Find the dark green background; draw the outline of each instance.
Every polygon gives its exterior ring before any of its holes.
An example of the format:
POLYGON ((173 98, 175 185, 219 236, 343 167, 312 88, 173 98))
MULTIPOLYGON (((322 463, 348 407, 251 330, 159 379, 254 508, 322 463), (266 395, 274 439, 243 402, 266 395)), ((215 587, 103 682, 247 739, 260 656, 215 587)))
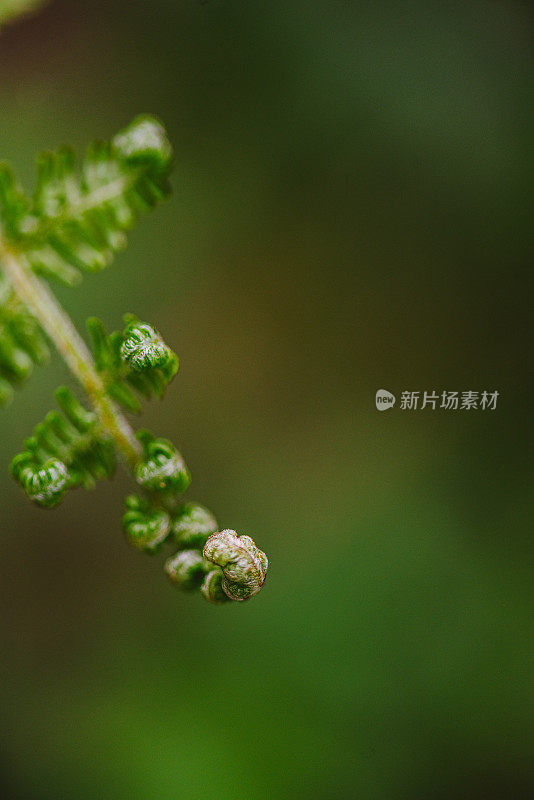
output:
POLYGON ((150 405, 142 423, 177 442, 194 474, 190 496, 212 507, 222 525, 252 535, 272 561, 265 590, 250 603, 217 608, 173 590, 161 573, 161 562, 128 549, 118 524, 129 482, 123 475, 92 493, 75 492, 53 513, 33 508, 7 476, 8 461, 52 402, 53 389, 68 377, 58 360, 37 376, 0 419, 1 758, 8 800, 213 800, 534 798, 532 459, 531 283, 532 257, 532 15, 527 2, 285 2, 91 0, 54 3, 0 35, 0 152, 32 187, 35 151, 67 142, 81 149, 93 136, 108 137, 143 110, 163 118, 176 148, 175 196, 131 234, 129 247, 105 274, 86 277, 79 289, 58 291, 77 322, 98 313, 113 330, 128 310, 155 323, 181 357, 181 371, 163 403, 150 405), (375 390, 499 390, 496 412, 375 411, 375 390))

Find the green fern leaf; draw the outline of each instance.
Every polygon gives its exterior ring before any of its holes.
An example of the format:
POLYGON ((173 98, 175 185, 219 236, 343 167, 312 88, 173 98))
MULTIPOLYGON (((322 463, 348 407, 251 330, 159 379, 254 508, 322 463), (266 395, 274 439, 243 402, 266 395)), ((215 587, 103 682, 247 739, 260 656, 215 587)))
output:
POLYGON ((136 436, 143 446, 144 458, 135 468, 135 477, 138 484, 147 491, 167 494, 174 497, 187 489, 191 481, 191 476, 182 456, 168 439, 154 436, 150 431, 143 429, 136 432, 136 436))
POLYGON ((171 190, 168 178, 172 162, 172 150, 164 128, 158 120, 147 115, 138 117, 125 129, 108 142, 98 141, 90 145, 79 171, 76 167, 76 158, 73 150, 63 147, 54 152, 44 153, 37 159, 38 175, 33 201, 29 202, 18 185, 11 169, 7 165, 0 164, 0 229, 10 248, 22 256, 36 273, 56 278, 68 285, 73 285, 81 279, 81 270, 98 271, 111 264, 114 253, 124 248, 126 241, 125 232, 133 227, 140 213, 151 208, 166 197, 171 190))
POLYGON ((111 477, 115 468, 115 453, 112 443, 102 435, 96 414, 86 410, 66 387, 60 387, 56 392, 56 399, 63 414, 51 410, 42 422, 36 426, 32 436, 24 442, 24 451, 11 460, 10 473, 19 483, 33 501, 46 507, 56 506, 68 489, 81 486, 89 490, 95 486, 96 480, 111 477))
POLYGON ((29 377, 33 370, 34 365, 41 365, 47 362, 49 355, 49 350, 40 327, 35 319, 31 316, 13 293, 9 284, 0 275, 0 406, 6 405, 12 400, 14 388, 29 377))
POLYGON ((170 533, 170 517, 167 511, 159 507, 153 507, 148 500, 132 493, 126 499, 126 512, 123 517, 122 522, 128 541, 135 547, 146 552, 153 553, 157 552, 170 533))
POLYGON ((108 335, 102 322, 96 317, 89 318, 86 323, 92 342, 92 347, 95 365, 102 378, 108 394, 128 410, 138 413, 142 408, 138 398, 132 389, 145 398, 149 398, 153 395, 161 399, 167 386, 177 373, 179 362, 177 356, 165 343, 159 334, 147 323, 139 321, 134 315, 129 314, 124 317, 126 325, 125 330, 108 335))

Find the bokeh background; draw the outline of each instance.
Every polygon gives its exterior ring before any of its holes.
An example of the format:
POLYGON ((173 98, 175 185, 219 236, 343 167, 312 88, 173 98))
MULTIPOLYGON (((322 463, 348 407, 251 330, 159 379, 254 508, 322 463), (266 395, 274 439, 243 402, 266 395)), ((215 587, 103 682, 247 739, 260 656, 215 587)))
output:
POLYGON ((194 474, 190 495, 213 509, 222 525, 252 535, 272 561, 267 585, 253 602, 217 608, 175 591, 161 573, 162 561, 128 549, 120 529, 123 495, 132 488, 124 475, 90 493, 75 492, 53 513, 32 508, 6 474, 10 459, 53 401, 53 389, 69 378, 57 359, 37 376, 0 419, 0 559, 1 647, 0 672, 2 795, 10 800, 330 799, 533 798, 534 770, 531 291, 532 251, 532 8, 525 2, 393 2, 186 0, 57 0, 0 34, 0 157, 12 161, 28 189, 33 184, 35 152, 67 142, 81 149, 94 137, 109 137, 140 111, 154 112, 165 121, 177 151, 173 199, 139 224, 126 251, 105 274, 87 276, 79 289, 57 291, 79 325, 95 312, 114 330, 127 310, 154 322, 181 357, 181 371, 163 403, 149 405, 142 423, 177 442, 194 474), (499 390, 496 412, 375 411, 374 394, 378 390, 499 390))

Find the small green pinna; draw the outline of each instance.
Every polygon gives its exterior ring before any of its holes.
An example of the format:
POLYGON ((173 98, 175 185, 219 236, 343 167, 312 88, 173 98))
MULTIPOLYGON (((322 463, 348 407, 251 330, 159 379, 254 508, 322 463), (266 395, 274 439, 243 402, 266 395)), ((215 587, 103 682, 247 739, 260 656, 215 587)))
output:
POLYGON ((177 552, 166 559, 164 570, 172 582, 184 590, 197 590, 212 603, 246 600, 258 593, 264 584, 269 561, 251 538, 227 529, 220 532, 215 518, 205 507, 182 498, 192 479, 183 457, 171 442, 146 430, 133 431, 126 413, 139 414, 142 398, 161 397, 178 371, 179 360, 153 325, 126 314, 123 329, 109 334, 95 316, 87 320, 91 351, 50 289, 49 282, 57 281, 72 287, 80 281, 84 270, 96 272, 109 265, 115 253, 126 246, 126 232, 134 226, 140 213, 153 207, 170 194, 169 176, 172 166, 172 149, 162 124, 151 116, 140 116, 109 142, 98 141, 91 144, 79 169, 73 151, 67 147, 40 155, 34 198, 27 198, 8 165, 0 164, 0 405, 12 401, 15 389, 30 377, 34 366, 47 363, 51 341, 86 395, 87 408, 68 387, 58 387, 55 396, 58 408, 47 413, 11 462, 10 473, 31 500, 44 508, 54 508, 73 487, 94 488, 97 480, 112 478, 118 460, 129 472, 139 491, 127 497, 123 525, 127 539, 134 548, 152 554, 171 544, 177 552))

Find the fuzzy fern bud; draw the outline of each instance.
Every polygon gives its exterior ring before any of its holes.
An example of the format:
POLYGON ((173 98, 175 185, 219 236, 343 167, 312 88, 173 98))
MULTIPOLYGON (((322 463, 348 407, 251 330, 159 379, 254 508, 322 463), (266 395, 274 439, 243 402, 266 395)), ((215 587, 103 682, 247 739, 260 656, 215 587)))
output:
POLYGON ((158 333, 149 324, 140 322, 134 315, 125 315, 126 329, 122 332, 114 332, 109 335, 101 321, 95 317, 88 318, 86 324, 92 340, 92 348, 96 367, 110 396, 130 411, 137 413, 141 410, 141 404, 135 392, 149 399, 153 394, 161 399, 166 388, 177 372, 179 363, 176 355, 163 341, 158 333))
POLYGON ((137 433, 138 438, 144 445, 145 459, 136 466, 135 475, 137 481, 143 488, 158 491, 172 490, 179 493, 184 492, 189 485, 191 478, 183 458, 170 441, 163 438, 154 438, 150 432, 143 430, 137 433))
POLYGON ((136 548, 152 553, 157 552, 167 537, 170 529, 170 518, 167 512, 160 508, 152 508, 148 502, 137 495, 129 495, 126 500, 126 506, 127 510, 122 519, 123 528, 129 542, 136 548))
POLYGON ((219 569, 215 569, 207 573, 200 590, 205 599, 214 604, 221 604, 230 601, 230 598, 223 589, 223 577, 222 573, 219 569))
POLYGON ((268 561, 265 553, 258 549, 251 537, 245 536, 238 536, 234 530, 224 530, 211 535, 204 546, 203 555, 206 560, 222 568, 222 589, 230 599, 240 601, 248 599, 258 593, 264 584, 268 565, 268 561))
POLYGON ((178 359, 171 349, 167 346, 159 334, 148 323, 136 322, 129 325, 124 332, 124 339, 120 349, 121 360, 137 372, 143 372, 155 369, 160 369, 166 375, 168 380, 175 374, 178 368, 178 359))
POLYGON ((166 573, 171 580, 182 589, 190 590, 198 588, 203 581, 205 576, 211 569, 211 565, 206 562, 199 551, 191 549, 182 551, 167 560, 164 568, 166 573))
POLYGON ((214 516, 205 508, 199 504, 191 502, 187 502, 180 506, 174 517, 172 525, 172 531, 180 548, 183 549, 193 548, 202 549, 210 535, 217 531, 217 522, 214 516))
POLYGON ((50 508, 59 503, 69 486, 69 474, 67 468, 63 462, 56 458, 50 458, 40 466, 30 462, 31 457, 27 452, 13 459, 11 466, 11 473, 19 482, 30 499, 42 507, 50 508))

